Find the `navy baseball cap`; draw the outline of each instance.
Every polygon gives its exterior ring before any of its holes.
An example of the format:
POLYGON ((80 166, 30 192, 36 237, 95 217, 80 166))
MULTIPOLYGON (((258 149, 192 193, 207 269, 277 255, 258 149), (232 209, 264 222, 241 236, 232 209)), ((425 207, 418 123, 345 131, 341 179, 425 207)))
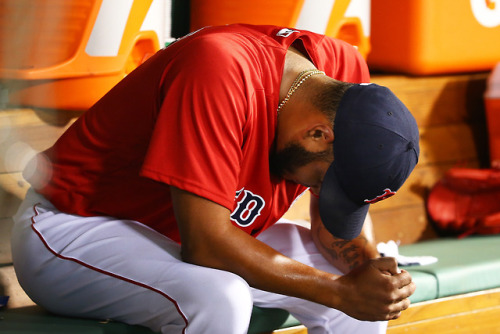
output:
POLYGON ((323 180, 319 196, 319 213, 324 225, 330 233, 336 237, 348 240, 356 238, 361 232, 370 204, 374 203, 394 195, 411 173, 418 161, 419 151, 419 133, 415 119, 406 107, 388 88, 374 84, 355 84, 347 90, 340 103, 334 120, 334 139, 333 144, 334 160, 328 169, 323 180))

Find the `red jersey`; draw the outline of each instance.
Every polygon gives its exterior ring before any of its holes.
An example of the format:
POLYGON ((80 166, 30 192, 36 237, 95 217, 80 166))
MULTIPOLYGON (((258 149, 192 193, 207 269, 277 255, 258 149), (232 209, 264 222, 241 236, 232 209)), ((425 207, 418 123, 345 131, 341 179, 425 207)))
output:
POLYGON ((125 78, 75 122, 52 147, 43 153, 45 159, 38 159, 40 175, 46 175, 47 179, 32 183, 36 191, 42 194, 61 211, 84 216, 102 215, 139 221, 179 242, 180 238, 173 211, 169 186, 175 186, 222 205, 230 210, 232 223, 252 235, 256 235, 276 222, 306 188, 273 176, 269 170, 269 156, 275 136, 280 85, 287 48, 292 44, 307 54, 318 69, 325 71, 328 76, 347 82, 369 82, 369 76, 366 64, 355 48, 344 42, 306 31, 299 31, 270 26, 230 25, 203 29, 179 40, 157 53, 125 78))

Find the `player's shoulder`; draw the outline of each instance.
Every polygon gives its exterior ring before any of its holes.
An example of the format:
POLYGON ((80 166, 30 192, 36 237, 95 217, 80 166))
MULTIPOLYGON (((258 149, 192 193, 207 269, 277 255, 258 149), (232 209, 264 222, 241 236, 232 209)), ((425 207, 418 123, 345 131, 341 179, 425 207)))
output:
POLYGON ((232 43, 245 45, 252 44, 263 46, 281 47, 286 48, 293 43, 294 40, 305 34, 309 35, 316 41, 320 40, 323 36, 315 33, 288 28, 280 26, 268 25, 261 25, 243 24, 239 23, 219 26, 212 26, 204 27, 187 35, 179 40, 180 41, 199 43, 209 42, 219 44, 228 43, 232 43))

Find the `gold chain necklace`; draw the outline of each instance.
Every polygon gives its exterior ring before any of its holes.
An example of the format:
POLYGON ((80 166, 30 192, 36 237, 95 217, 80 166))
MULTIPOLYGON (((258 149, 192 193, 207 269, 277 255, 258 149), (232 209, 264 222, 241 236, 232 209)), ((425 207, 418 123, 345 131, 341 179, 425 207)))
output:
POLYGON ((311 69, 309 70, 301 71, 292 84, 285 98, 282 100, 277 109, 277 115, 279 116, 280 112, 284 105, 288 102, 292 95, 300 86, 305 81, 312 76, 318 74, 325 74, 324 72, 316 69, 311 69))

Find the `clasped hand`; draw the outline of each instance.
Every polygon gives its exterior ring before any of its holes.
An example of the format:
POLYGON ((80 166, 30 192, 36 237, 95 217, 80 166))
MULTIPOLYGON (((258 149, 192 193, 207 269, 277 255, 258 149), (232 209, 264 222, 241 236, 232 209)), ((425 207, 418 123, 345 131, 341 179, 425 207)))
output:
POLYGON ((341 277, 337 280, 341 287, 341 305, 339 309, 350 316, 360 320, 376 321, 397 319, 400 316, 402 311, 408 308, 410 304, 408 297, 412 295, 416 288, 409 273, 404 270, 398 270, 397 261, 393 258, 380 258, 370 260, 341 277))

